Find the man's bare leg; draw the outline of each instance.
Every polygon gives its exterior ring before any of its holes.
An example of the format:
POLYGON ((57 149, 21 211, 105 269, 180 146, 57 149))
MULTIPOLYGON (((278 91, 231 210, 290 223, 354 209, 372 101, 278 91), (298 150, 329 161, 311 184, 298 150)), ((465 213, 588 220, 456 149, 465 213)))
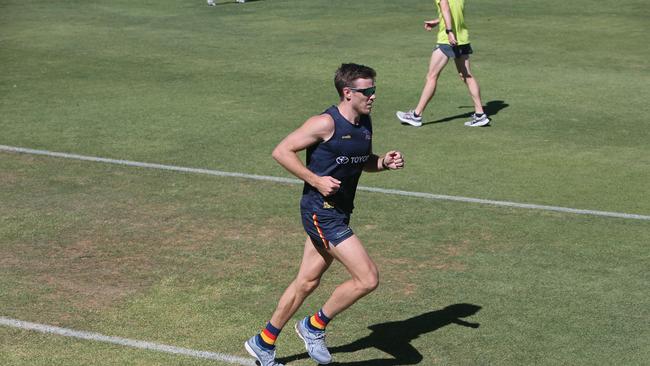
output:
POLYGON ((321 276, 329 267, 334 258, 324 249, 316 248, 308 237, 304 249, 303 256, 299 271, 296 277, 293 281, 286 289, 280 299, 277 307, 271 318, 270 322, 276 327, 283 328, 289 320, 295 313, 302 304, 305 298, 311 294, 319 284, 321 276))
POLYGON ((349 307, 359 299, 374 290, 378 284, 378 273, 376 265, 370 258, 357 236, 353 235, 335 246, 331 246, 326 252, 344 265, 351 276, 350 280, 346 281, 337 287, 318 313, 311 317, 306 317, 295 326, 296 331, 300 338, 304 341, 306 349, 311 358, 320 364, 327 364, 331 362, 332 358, 324 341, 325 328, 330 319, 349 307), (328 319, 324 322, 321 317, 328 319))
POLYGON ((353 304, 359 299, 371 292, 378 286, 378 271, 376 265, 370 257, 357 236, 353 235, 336 246, 332 246, 327 252, 333 257, 344 265, 352 278, 337 287, 322 308, 324 313, 331 318, 343 311, 353 304))

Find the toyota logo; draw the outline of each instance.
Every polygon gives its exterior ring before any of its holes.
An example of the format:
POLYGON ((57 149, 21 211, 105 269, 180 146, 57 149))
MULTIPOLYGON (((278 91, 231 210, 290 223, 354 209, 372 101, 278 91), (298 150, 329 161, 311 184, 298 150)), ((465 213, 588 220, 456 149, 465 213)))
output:
POLYGON ((336 158, 336 162, 341 165, 343 164, 347 164, 349 162, 349 158, 345 156, 340 156, 336 158))

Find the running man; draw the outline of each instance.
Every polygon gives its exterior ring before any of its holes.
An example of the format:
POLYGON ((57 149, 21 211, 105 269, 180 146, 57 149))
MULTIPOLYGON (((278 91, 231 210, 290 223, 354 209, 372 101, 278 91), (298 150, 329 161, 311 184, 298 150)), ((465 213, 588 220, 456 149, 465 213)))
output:
POLYGON ((431 57, 425 84, 416 108, 406 112, 399 111, 395 114, 402 123, 418 127, 422 126, 422 115, 429 102, 435 94, 438 78, 450 58, 454 59, 457 70, 461 79, 468 87, 474 105, 475 111, 470 121, 465 122, 465 126, 478 127, 489 125, 490 120, 483 110, 478 82, 471 72, 470 66, 469 55, 473 53, 469 40, 469 34, 464 19, 464 0, 434 0, 441 18, 425 21, 424 26, 425 30, 430 31, 438 25, 437 45, 434 50, 431 57))
POLYGON ((349 226, 358 181, 362 171, 375 172, 400 169, 405 166, 401 152, 393 150, 381 156, 372 153, 372 128, 370 114, 375 98, 375 71, 370 67, 351 63, 341 65, 335 74, 334 83, 340 98, 339 105, 328 108, 324 113, 312 117, 281 141, 273 151, 272 157, 291 173, 305 182, 300 206, 303 225, 307 235, 302 260, 297 276, 283 293, 275 311, 264 329, 245 343, 246 350, 264 366, 281 366, 275 359, 275 343, 281 330, 299 308, 307 296, 316 289, 322 276, 334 260, 340 262, 350 274, 350 279, 340 284, 317 312, 300 320, 295 326, 295 330, 304 343, 309 356, 320 364, 330 363, 332 358, 325 344, 325 329, 329 322, 338 314, 375 289, 378 284, 378 270, 359 239, 349 226), (306 166, 298 156, 298 152, 306 150, 306 166))

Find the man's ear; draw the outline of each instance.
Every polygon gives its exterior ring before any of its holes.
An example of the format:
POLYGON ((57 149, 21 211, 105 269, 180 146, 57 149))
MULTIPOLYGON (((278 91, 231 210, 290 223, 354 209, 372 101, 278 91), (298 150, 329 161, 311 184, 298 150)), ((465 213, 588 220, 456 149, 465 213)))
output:
POLYGON ((344 87, 342 91, 343 91, 343 99, 350 101, 352 92, 349 87, 344 87))

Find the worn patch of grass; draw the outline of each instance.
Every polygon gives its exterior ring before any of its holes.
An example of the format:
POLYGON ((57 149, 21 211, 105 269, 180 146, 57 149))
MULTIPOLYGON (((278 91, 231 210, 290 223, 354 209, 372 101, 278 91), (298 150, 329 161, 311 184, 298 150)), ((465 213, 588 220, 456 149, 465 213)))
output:
MULTIPOLYGON (((2 167, 13 172, 20 184, 3 187, 1 198, 13 209, 2 214, 3 223, 31 218, 31 232, 3 232, 2 306, 5 316, 198 349, 245 355, 240 344, 260 328, 271 312, 278 297, 297 269, 303 238, 297 214, 297 186, 216 178, 12 155, 4 155, 2 167), (41 200, 48 199, 51 209, 42 211, 41 200), (74 176, 83 176, 83 186, 74 176)), ((558 362, 570 360, 585 364, 601 359, 639 361, 645 352, 642 341, 631 341, 631 335, 644 335, 643 319, 647 318, 643 247, 650 238, 646 223, 498 208, 361 193, 352 225, 380 266, 381 288, 335 319, 329 338, 339 362, 369 364, 395 356, 400 363, 417 356, 397 346, 385 348, 385 332, 413 334, 405 339, 429 363, 491 363, 524 364, 541 361, 550 351, 558 362), (479 310, 469 314, 443 312, 446 307, 466 303, 479 310)), ((318 308, 337 284, 346 278, 345 271, 335 264, 318 291, 306 301, 297 318, 318 308)), ((299 341, 289 331, 282 333, 279 356, 297 365, 307 364, 299 341)), ((3 330, 4 338, 16 351, 44 337, 37 335, 9 336, 16 331, 3 330)), ((94 346, 79 349, 79 353, 104 346, 94 346)), ((22 359, 13 351, 10 359, 22 359)))

